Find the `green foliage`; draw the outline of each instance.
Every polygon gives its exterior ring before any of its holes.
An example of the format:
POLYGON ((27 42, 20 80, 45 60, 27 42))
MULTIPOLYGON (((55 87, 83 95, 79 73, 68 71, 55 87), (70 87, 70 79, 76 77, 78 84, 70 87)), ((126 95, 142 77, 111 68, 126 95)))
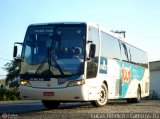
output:
POLYGON ((6 79, 5 80, 5 84, 9 86, 9 89, 3 88, 3 86, 1 86, 0 91, 0 101, 16 100, 19 100, 20 98, 20 93, 18 87, 19 87, 18 80, 19 75, 20 71, 20 60, 11 60, 11 61, 6 64, 5 64, 3 69, 7 71, 6 79))
POLYGON ((19 100, 20 98, 20 93, 21 92, 10 89, 0 88, 0 101, 4 101, 15 100, 19 100))
POLYGON ((6 80, 5 79, 6 83, 5 81, 6 85, 9 85, 9 87, 13 88, 17 88, 18 86, 18 82, 13 81, 18 78, 20 71, 20 60, 11 60, 10 62, 4 65, 4 70, 6 70, 7 71, 6 80), (10 81, 10 84, 9 83, 10 81))

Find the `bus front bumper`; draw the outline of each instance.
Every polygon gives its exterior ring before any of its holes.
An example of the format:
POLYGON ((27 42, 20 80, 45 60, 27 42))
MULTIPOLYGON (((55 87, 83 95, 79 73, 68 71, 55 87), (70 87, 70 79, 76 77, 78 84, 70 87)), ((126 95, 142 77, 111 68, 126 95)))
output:
POLYGON ((87 86, 83 85, 70 87, 54 89, 39 88, 35 88, 24 86, 21 85, 20 87, 20 91, 21 99, 28 100, 45 100, 62 101, 88 101, 88 90, 87 86))

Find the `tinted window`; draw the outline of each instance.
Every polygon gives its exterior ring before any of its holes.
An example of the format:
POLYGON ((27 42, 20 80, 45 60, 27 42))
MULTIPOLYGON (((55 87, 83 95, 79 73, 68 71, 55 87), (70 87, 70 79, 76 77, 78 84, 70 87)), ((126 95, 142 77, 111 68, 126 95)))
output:
POLYGON ((97 76, 98 62, 99 57, 98 59, 99 55, 99 33, 98 29, 92 27, 90 28, 89 29, 89 41, 91 41, 93 42, 91 43, 96 45, 96 50, 95 57, 91 59, 91 60, 87 62, 87 78, 93 78, 97 76))
POLYGON ((115 38, 103 32, 101 32, 101 40, 102 44, 101 42, 102 47, 101 45, 102 51, 101 49, 102 53, 102 56, 105 57, 113 59, 121 59, 120 52, 119 41, 115 38))
POLYGON ((130 52, 130 47, 128 46, 129 45, 123 42, 121 42, 121 49, 120 47, 121 51, 122 61, 130 62, 132 58, 131 51, 130 52))
POLYGON ((84 59, 85 47, 85 31, 83 27, 82 28, 80 27, 81 28, 75 27, 57 27, 55 32, 55 36, 53 46, 54 50, 55 48, 56 54, 57 59, 70 59, 75 58, 84 59))
POLYGON ((148 61, 147 54, 143 51, 133 46, 121 41, 121 49, 122 61, 128 62, 133 64, 145 67, 148 67, 148 61))
MULTIPOLYGON (((86 35, 86 25, 78 24, 73 25, 75 24, 68 25, 68 24, 61 25, 56 25, 52 24, 54 25, 45 25, 29 26, 26 34, 23 46, 23 54, 24 60, 27 64, 31 65, 35 65, 40 64, 40 66, 36 68, 35 66, 34 71, 35 69, 37 73, 45 72, 47 72, 42 70, 50 70, 53 75, 60 75, 64 73, 66 75, 80 74, 84 73, 84 59, 85 55, 86 35), (47 63, 49 67, 44 67, 45 63, 47 63)), ((32 69, 27 69, 30 70, 34 70, 32 69)))

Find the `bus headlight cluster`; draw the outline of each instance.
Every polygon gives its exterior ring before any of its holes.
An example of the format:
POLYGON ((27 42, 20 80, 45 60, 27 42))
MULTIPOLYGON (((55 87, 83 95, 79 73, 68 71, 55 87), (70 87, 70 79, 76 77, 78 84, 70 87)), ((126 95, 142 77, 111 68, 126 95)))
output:
POLYGON ((29 81, 27 80, 20 80, 20 85, 24 86, 28 86, 31 87, 31 85, 29 81))
POLYGON ((85 84, 85 80, 75 80, 77 81, 73 81, 69 82, 68 87, 77 86, 85 84))

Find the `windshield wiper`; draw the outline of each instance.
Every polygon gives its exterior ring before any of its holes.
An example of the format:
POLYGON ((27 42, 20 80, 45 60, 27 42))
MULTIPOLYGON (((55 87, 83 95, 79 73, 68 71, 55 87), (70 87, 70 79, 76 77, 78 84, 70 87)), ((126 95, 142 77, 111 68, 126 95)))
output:
POLYGON ((51 57, 51 61, 53 61, 55 65, 58 69, 61 74, 61 75, 65 76, 64 75, 63 71, 57 62, 53 54, 51 57))
POLYGON ((63 70, 61 68, 54 57, 54 55, 51 56, 51 52, 50 51, 52 50, 48 49, 48 56, 46 57, 44 57, 43 61, 41 63, 34 74, 38 74, 41 69, 42 71, 42 69, 44 66, 47 58, 48 58, 49 72, 50 70, 51 61, 53 61, 54 64, 58 69, 61 75, 64 76, 63 70))
POLYGON ((42 71, 42 69, 44 66, 45 62, 48 57, 44 57, 43 61, 41 63, 34 74, 38 74, 41 69, 42 71))
POLYGON ((36 74, 38 74, 39 71, 43 69, 41 68, 43 68, 46 61, 48 59, 49 70, 50 72, 50 49, 48 47, 48 55, 46 57, 44 54, 44 59, 43 60, 37 69, 35 73, 36 74))

